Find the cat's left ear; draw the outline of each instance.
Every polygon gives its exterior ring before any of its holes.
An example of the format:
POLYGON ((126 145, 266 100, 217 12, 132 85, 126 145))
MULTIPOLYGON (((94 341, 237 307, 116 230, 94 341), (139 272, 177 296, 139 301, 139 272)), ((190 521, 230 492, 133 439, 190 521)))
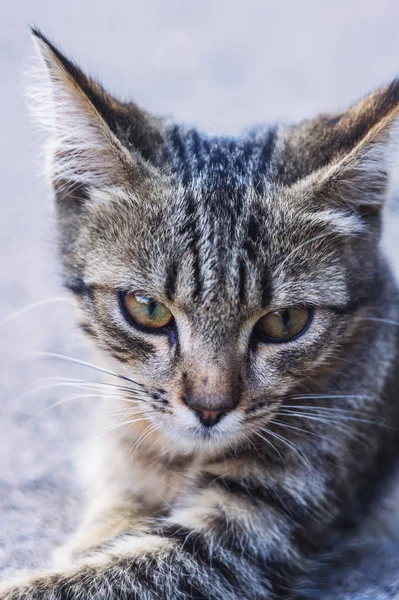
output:
POLYGON ((371 215, 379 212, 387 197, 395 129, 399 119, 399 80, 395 80, 392 84, 373 93, 343 113, 332 117, 323 116, 302 125, 302 133, 309 146, 312 166, 310 177, 315 198, 340 208, 353 210, 364 215, 371 215))
POLYGON ((160 122, 132 104, 122 104, 104 90, 100 84, 88 77, 37 30, 32 30, 33 36, 38 49, 40 64, 33 75, 32 82, 28 87, 28 95, 34 116, 47 131, 49 145, 47 170, 58 197, 67 195, 70 190, 84 198, 88 187, 102 189, 107 186, 123 186, 127 181, 131 183, 139 181, 151 168, 150 155, 156 151, 162 140, 160 122))

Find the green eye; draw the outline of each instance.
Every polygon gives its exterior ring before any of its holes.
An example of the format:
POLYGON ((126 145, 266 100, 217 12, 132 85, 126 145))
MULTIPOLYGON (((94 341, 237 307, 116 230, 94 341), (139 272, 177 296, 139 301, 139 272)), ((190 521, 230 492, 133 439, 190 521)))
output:
POLYGON ((173 319, 173 315, 166 306, 150 297, 137 293, 123 292, 121 295, 121 299, 123 307, 129 318, 135 323, 143 327, 150 329, 161 329, 167 326, 173 319))
POLYGON ((258 324, 261 334, 268 340, 272 342, 282 342, 294 339, 306 331, 311 322, 313 314, 312 308, 304 307, 292 307, 270 312, 259 320, 258 324))

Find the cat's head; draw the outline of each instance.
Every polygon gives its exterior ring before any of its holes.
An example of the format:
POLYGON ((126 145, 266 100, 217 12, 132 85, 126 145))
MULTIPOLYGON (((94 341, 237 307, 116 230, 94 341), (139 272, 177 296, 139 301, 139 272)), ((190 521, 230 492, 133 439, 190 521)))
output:
POLYGON ((391 129, 399 110, 399 82, 382 89, 340 115, 319 117, 296 126, 259 130, 240 139, 210 138, 195 131, 149 115, 134 104, 121 104, 85 75, 36 31, 42 62, 39 81, 35 86, 37 113, 50 131, 48 172, 54 191, 66 286, 80 298, 83 328, 112 361, 115 370, 139 384, 126 383, 140 408, 163 433, 186 449, 231 446, 260 431, 287 397, 329 377, 362 333, 363 324, 355 318, 376 296, 380 210, 387 192, 387 148, 391 129))

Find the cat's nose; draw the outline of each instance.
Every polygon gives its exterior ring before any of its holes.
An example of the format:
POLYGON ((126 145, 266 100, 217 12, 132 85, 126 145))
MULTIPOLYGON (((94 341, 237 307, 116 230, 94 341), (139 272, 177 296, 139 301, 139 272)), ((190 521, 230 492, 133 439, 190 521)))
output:
POLYGON ((217 407, 215 406, 211 408, 209 406, 210 402, 202 402, 189 396, 185 395, 183 397, 183 402, 193 410, 198 416, 201 423, 207 427, 211 427, 217 424, 226 413, 234 409, 237 404, 238 403, 231 398, 223 398, 223 402, 219 403, 217 407))
POLYGON ((221 418, 227 411, 205 410, 201 411, 197 411, 200 422, 207 427, 211 427, 215 425, 219 422, 221 418))

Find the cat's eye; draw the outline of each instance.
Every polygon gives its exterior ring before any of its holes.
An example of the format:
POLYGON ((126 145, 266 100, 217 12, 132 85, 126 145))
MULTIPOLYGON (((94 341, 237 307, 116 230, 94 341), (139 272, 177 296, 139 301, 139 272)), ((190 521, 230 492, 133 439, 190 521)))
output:
POLYGON ((266 341, 275 342, 283 342, 295 339, 304 333, 310 325, 312 319, 313 313, 312 309, 308 307, 291 307, 269 312, 258 321, 258 327, 262 336, 266 341))
POLYGON ((160 330, 166 327, 171 323, 173 316, 169 309, 165 305, 146 295, 138 293, 123 292, 121 295, 121 300, 124 311, 126 315, 133 323, 145 328, 155 330, 160 330))

